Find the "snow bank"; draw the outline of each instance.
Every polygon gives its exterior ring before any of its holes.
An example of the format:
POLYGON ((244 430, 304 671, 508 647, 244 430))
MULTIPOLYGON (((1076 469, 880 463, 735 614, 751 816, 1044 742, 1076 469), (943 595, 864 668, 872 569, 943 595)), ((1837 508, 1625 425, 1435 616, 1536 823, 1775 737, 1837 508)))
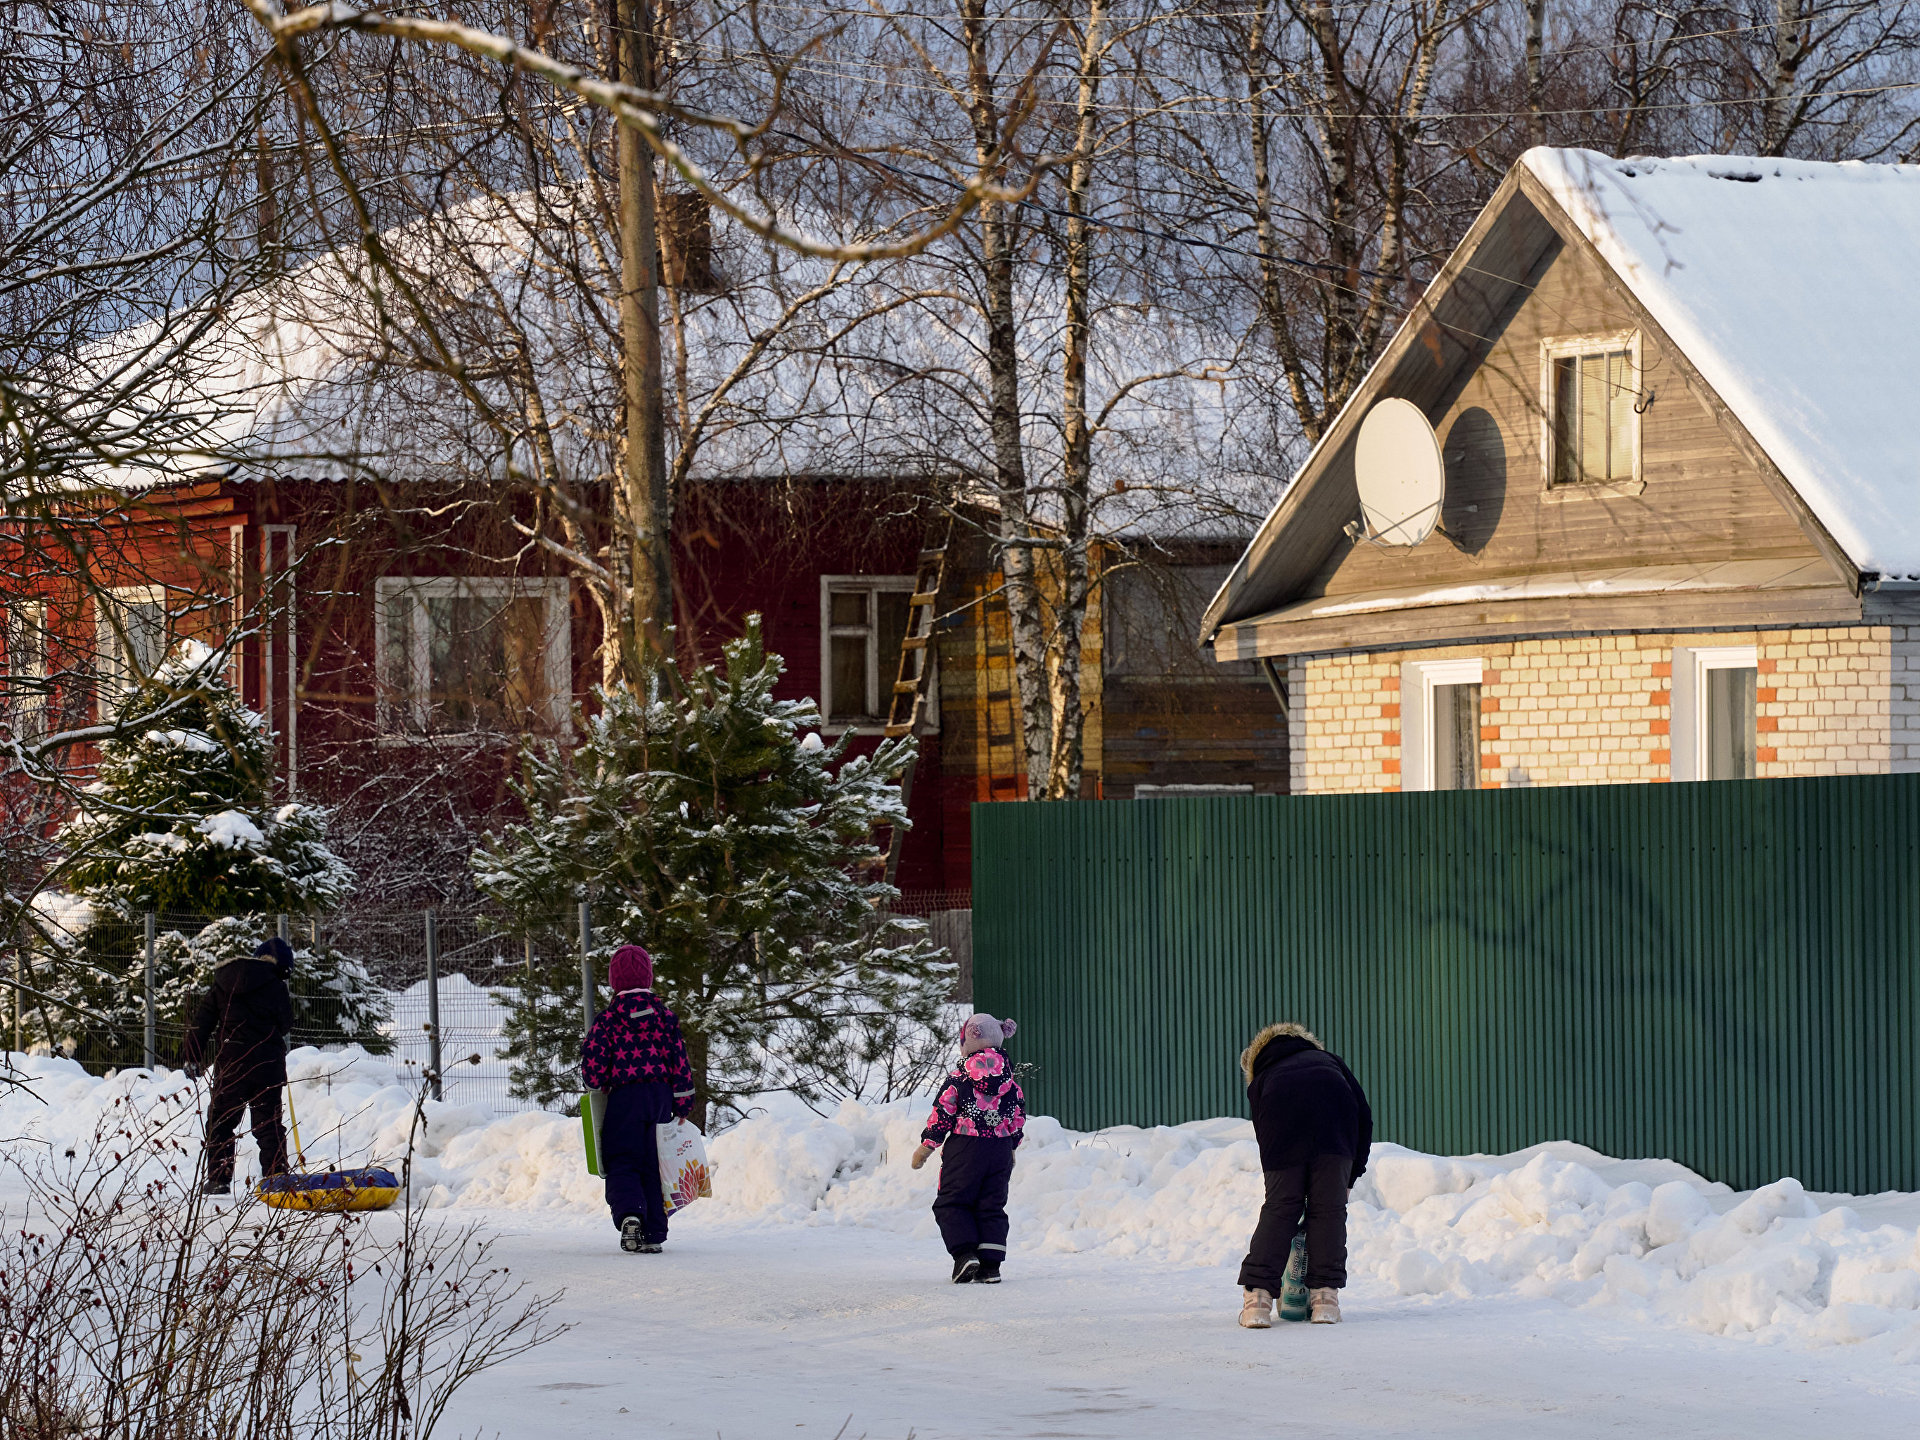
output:
MULTIPOLYGON (((1815 1197, 1789 1178, 1741 1195, 1666 1160, 1620 1161, 1563 1141, 1504 1156, 1436 1157, 1383 1143, 1351 1199, 1349 1273, 1405 1295, 1461 1298, 1513 1296, 1619 1309, 1649 1321, 1809 1346, 1867 1342, 1909 1361, 1920 1359, 1920 1196, 1815 1197), (1871 1224, 1863 1209, 1898 1222, 1871 1224)), ((1011 1190, 1014 1250, 1142 1258, 1181 1265, 1228 1265, 1240 1258, 1262 1195, 1257 1150, 1244 1120, 1081 1134, 1039 1116, 1030 1121, 1011 1190)), ((844 1106, 829 1120, 789 1103, 714 1137, 715 1195, 681 1223, 703 1227, 856 1225, 933 1237, 929 1208, 937 1172, 909 1170, 926 1102, 844 1106)), ((512 1115, 429 1101, 415 1156, 416 1204, 600 1213, 600 1183, 585 1174, 576 1119, 536 1112, 512 1115)), ((57 1161, 132 1110, 197 1137, 197 1091, 178 1074, 131 1071, 98 1081, 67 1060, 14 1056, 38 1096, 0 1095, 0 1134, 9 1150, 43 1143, 57 1161)), ((416 1095, 394 1068, 359 1051, 297 1050, 290 1058, 295 1105, 309 1164, 396 1163, 404 1153, 416 1095)))
MULTIPOLYGON (((414 1194, 419 1204, 503 1207, 523 1210, 592 1209, 602 1204, 600 1182, 585 1174, 577 1119, 537 1111, 501 1116, 488 1106, 427 1101, 414 1143, 414 1194)), ((24 1159, 42 1154, 57 1167, 80 1165, 99 1144, 181 1136, 197 1141, 208 1087, 175 1071, 128 1070, 98 1080, 67 1059, 17 1055, 9 1057, 28 1088, 0 1093, 0 1149, 24 1159)), ((355 1046, 336 1051, 301 1047, 289 1055, 293 1111, 309 1169, 371 1164, 398 1168, 407 1153, 418 1093, 418 1079, 355 1046)), ((239 1171, 257 1174, 257 1151, 243 1130, 239 1154, 239 1171)), ((17 1190, 17 1178, 0 1173, 0 1194, 17 1190)))

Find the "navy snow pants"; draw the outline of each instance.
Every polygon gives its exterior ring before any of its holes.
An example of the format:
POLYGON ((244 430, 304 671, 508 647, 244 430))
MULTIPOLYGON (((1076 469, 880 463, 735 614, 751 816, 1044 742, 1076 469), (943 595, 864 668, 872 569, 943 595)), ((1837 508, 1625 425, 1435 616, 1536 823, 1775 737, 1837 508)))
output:
POLYGON ((1306 1164, 1265 1172, 1265 1201, 1239 1275, 1239 1285, 1279 1296, 1295 1233, 1301 1228, 1303 1207, 1307 1246, 1306 1285, 1310 1288, 1343 1288, 1346 1283, 1346 1220, 1353 1159, 1346 1155, 1319 1155, 1306 1164))
POLYGON ((978 1137, 951 1134, 943 1144, 939 1188, 932 1208, 945 1246, 954 1257, 977 1252, 985 1261, 1004 1258, 1009 1230, 1006 1203, 1019 1137, 978 1137))
POLYGON ((669 1230, 657 1150, 656 1127, 674 1119, 672 1086, 665 1082, 649 1082, 619 1086, 609 1092, 601 1133, 600 1154, 606 1196, 616 1228, 628 1216, 638 1216, 642 1221, 644 1241, 663 1244, 669 1230))
POLYGON ((262 1176, 271 1176, 288 1171, 286 1135, 281 1116, 281 1092, 287 1081, 284 1058, 277 1055, 263 1061, 216 1064, 205 1130, 208 1182, 230 1187, 236 1172, 236 1129, 243 1115, 251 1110, 251 1129, 258 1146, 262 1176))

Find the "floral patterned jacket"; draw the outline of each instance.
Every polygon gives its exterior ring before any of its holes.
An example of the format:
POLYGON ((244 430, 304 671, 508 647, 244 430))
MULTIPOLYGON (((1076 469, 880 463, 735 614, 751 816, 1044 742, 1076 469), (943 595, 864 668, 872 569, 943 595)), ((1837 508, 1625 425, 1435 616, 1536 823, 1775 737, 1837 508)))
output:
POLYGON ((623 994, 595 1020, 585 1040, 582 1055, 582 1078, 587 1088, 603 1090, 639 1083, 666 1083, 672 1087, 676 1114, 690 1113, 695 1086, 680 1024, 673 1012, 649 990, 623 994))
POLYGON ((1003 1049, 985 1048, 967 1057, 949 1075, 936 1097, 921 1141, 936 1148, 952 1133, 965 1136, 1020 1137, 1025 1123, 1024 1095, 1003 1049))

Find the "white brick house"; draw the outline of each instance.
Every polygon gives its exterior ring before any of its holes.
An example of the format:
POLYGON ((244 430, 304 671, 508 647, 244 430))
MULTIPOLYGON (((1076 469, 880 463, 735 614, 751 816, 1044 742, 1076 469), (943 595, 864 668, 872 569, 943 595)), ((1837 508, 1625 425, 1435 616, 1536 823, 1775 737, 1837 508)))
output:
POLYGON ((1584 152, 1535 150, 1522 159, 1280 500, 1206 613, 1203 636, 1219 659, 1261 659, 1288 702, 1294 793, 1799 776, 1920 769, 1920 289, 1906 260, 1920 225, 1920 168, 1712 158, 1618 162, 1584 152), (1370 408, 1389 396, 1413 401, 1435 428, 1447 478, 1440 528, 1415 546, 1373 543, 1357 520, 1353 441, 1370 408))

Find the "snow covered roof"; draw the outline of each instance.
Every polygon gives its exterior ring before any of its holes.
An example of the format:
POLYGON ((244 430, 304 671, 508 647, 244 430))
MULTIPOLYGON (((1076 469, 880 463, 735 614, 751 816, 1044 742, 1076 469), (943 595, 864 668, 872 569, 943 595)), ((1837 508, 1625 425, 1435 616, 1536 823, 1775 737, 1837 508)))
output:
POLYGON ((1857 568, 1892 578, 1920 577, 1920 276, 1913 262, 1920 231, 1920 166, 1707 156, 1672 159, 1612 159, 1589 151, 1536 148, 1521 162, 1561 206, 1767 454, 1857 568))
MULTIPOLYGON (((690 479, 733 480, 795 476, 893 478, 992 473, 983 328, 955 256, 931 254, 837 271, 830 262, 773 253, 723 219, 714 225, 715 264, 728 281, 718 295, 680 295, 685 354, 668 356, 670 386, 683 375, 692 409, 708 411, 690 479)), ((324 478, 369 472, 399 479, 469 478, 532 466, 532 456, 486 425, 449 377, 417 362, 434 347, 356 250, 320 258, 231 304, 160 402, 198 420, 194 455, 137 456, 111 478, 134 488, 192 474, 324 478)), ((618 432, 617 325, 604 299, 618 290, 594 207, 557 187, 538 196, 495 196, 394 229, 385 243, 459 318, 447 326, 475 387, 516 426, 526 419, 526 376, 533 375, 559 461, 575 473, 608 469, 618 432)), ((1249 374, 1241 336, 1212 334, 1181 315, 1115 306, 1096 329, 1094 409, 1108 409, 1096 442, 1095 534, 1242 542, 1272 500, 1286 447, 1273 420, 1277 392, 1249 374)), ((1043 496, 1061 451, 1058 405, 1061 320, 1050 289, 1032 286, 1022 304, 1030 474, 1043 496)), ((99 347, 81 362, 104 375, 147 339, 132 331, 99 347)))

